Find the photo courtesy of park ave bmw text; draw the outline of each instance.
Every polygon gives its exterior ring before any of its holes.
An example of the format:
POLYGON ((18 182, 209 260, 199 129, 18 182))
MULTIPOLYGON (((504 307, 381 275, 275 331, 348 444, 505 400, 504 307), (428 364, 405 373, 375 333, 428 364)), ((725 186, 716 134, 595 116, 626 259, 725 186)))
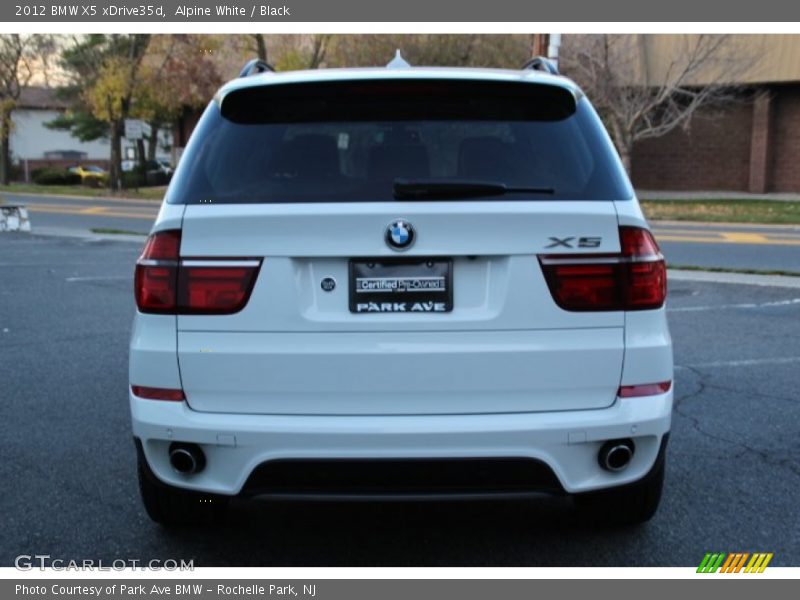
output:
POLYGON ((649 593, 680 594, 704 580, 751 598, 754 586, 787 586, 800 575, 800 116, 800 9, 772 0, 759 5, 676 2, 649 6, 628 1, 488 4, 295 0, 282 2, 78 1, 0 5, 0 479, 0 596, 35 598, 133 597, 462 598, 535 594, 649 593))

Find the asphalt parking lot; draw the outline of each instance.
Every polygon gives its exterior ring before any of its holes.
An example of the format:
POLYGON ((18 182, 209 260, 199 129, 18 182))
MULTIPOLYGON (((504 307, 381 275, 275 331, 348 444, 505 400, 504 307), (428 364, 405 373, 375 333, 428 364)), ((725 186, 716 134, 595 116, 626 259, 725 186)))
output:
POLYGON ((797 500, 800 496, 800 379, 800 289, 672 280, 668 308, 676 359, 676 401, 663 502, 658 515, 646 526, 630 530, 609 530, 576 520, 569 503, 558 497, 523 502, 406 504, 237 502, 224 523, 211 530, 168 533, 149 521, 139 503, 127 402, 127 344, 132 313, 131 274, 139 244, 3 233, 0 244, 0 472, 5 489, 1 497, 0 566, 11 566, 18 554, 45 554, 64 559, 194 559, 196 566, 685 566, 697 565, 706 552, 773 551, 772 565, 800 565, 797 500))

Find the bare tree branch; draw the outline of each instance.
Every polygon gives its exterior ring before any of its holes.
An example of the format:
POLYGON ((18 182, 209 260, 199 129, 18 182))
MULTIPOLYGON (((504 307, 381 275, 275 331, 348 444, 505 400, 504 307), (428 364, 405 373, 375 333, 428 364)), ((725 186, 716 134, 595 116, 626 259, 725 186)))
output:
POLYGON ((635 143, 640 140, 662 136, 679 127, 687 128, 697 111, 707 106, 723 104, 741 96, 742 86, 736 84, 738 76, 754 66, 754 61, 732 53, 729 48, 730 35, 703 35, 678 37, 672 54, 660 69, 651 69, 646 54, 646 44, 640 35, 565 35, 561 56, 563 71, 577 82, 592 100, 607 125, 625 166, 630 171, 631 154, 635 143))

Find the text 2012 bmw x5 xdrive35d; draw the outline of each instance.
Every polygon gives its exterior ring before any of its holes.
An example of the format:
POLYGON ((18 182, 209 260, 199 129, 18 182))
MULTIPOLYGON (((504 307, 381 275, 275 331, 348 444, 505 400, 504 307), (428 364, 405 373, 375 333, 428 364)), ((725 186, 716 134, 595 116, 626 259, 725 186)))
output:
POLYGON ((231 495, 268 494, 285 497, 508 497, 545 491, 570 494, 580 508, 615 522, 642 522, 653 516, 660 498, 672 402, 672 348, 665 315, 666 266, 604 128, 586 96, 568 79, 532 68, 518 71, 437 68, 337 69, 275 74, 257 63, 219 90, 200 120, 183 155, 136 268, 135 295, 137 307, 130 349, 130 401, 142 496, 150 517, 168 526, 217 516, 231 495))

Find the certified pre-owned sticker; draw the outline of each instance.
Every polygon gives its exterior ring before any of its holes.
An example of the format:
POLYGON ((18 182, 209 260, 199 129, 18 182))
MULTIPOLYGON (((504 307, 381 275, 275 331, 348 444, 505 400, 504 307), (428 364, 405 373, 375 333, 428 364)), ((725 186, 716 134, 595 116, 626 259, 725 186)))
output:
POLYGON ((442 276, 431 276, 429 277, 360 277, 356 278, 356 293, 393 292, 401 293, 410 292, 442 292, 446 291, 446 278, 442 276))

